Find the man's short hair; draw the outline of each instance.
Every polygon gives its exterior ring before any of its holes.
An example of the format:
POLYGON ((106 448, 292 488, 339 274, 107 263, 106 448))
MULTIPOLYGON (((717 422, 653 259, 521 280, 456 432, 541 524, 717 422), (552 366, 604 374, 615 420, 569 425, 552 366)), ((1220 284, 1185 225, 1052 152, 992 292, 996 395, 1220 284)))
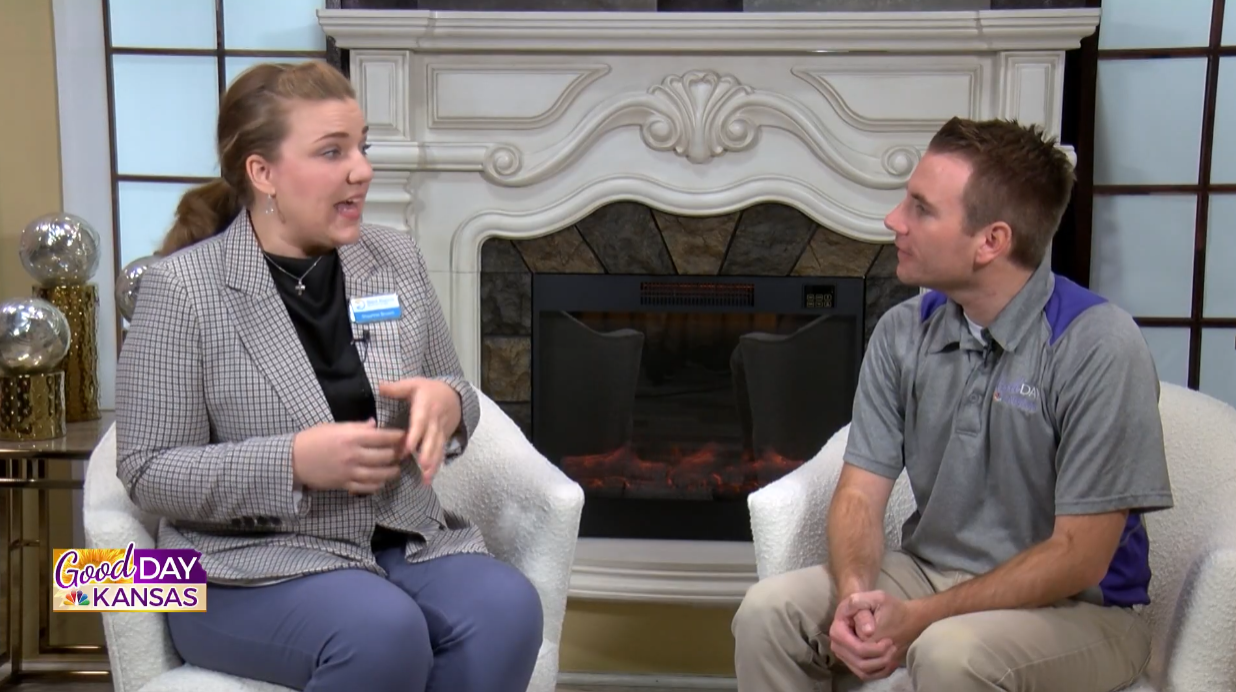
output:
POLYGON ((1073 167, 1065 153, 1057 147, 1055 137, 1045 137, 1043 127, 1036 125, 1024 126, 1012 120, 994 120, 976 121, 954 117, 942 126, 930 142, 927 152, 960 156, 971 165, 972 171, 963 195, 968 230, 975 231, 998 221, 1006 222, 1012 230, 1011 260, 1031 270, 1040 264, 1069 203, 1075 179, 1073 167))

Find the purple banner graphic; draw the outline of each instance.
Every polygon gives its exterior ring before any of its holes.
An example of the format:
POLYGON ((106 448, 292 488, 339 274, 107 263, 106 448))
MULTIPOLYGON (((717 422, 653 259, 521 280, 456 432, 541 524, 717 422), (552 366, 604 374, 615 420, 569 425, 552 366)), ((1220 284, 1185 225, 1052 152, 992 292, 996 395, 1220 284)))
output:
POLYGON ((133 566, 136 571, 132 582, 136 584, 203 584, 207 582, 207 575, 200 563, 200 555, 197 551, 186 549, 179 550, 171 549, 133 549, 133 566))

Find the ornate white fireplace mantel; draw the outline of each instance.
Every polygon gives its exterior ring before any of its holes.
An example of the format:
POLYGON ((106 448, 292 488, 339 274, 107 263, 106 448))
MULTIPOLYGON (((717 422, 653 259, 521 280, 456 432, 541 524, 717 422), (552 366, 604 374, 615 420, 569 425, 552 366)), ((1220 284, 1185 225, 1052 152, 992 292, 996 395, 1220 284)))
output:
MULTIPOLYGON (((370 125, 371 158, 376 170, 366 212, 368 220, 410 230, 418 239, 469 379, 480 381, 480 248, 487 237, 532 238, 560 230, 608 203, 628 199, 684 216, 722 214, 765 201, 792 205, 837 233, 877 243, 892 240, 882 223, 934 131, 951 116, 1012 118, 1041 124, 1053 135, 1060 130, 1064 54, 1096 29, 1099 10, 842 13, 576 13, 319 10, 320 25, 350 56, 351 74, 370 125)), ((581 597, 705 603, 735 603, 756 576, 750 544, 582 540, 578 550, 571 595, 581 597)))

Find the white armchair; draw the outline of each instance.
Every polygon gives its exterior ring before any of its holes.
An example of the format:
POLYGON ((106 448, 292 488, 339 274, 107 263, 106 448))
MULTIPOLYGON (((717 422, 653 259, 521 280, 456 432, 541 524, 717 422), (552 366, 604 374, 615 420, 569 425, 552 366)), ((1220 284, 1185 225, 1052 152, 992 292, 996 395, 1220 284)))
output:
MULTIPOLYGON (((544 638, 528 692, 553 692, 556 686, 561 632, 584 495, 581 488, 535 450, 512 420, 480 391, 481 420, 465 454, 441 470, 434 484, 445 507, 464 515, 480 527, 494 555, 521 570, 538 590, 544 610, 544 638)), ((115 692, 289 692, 287 688, 216 673, 184 664, 173 649, 163 613, 106 613, 102 615, 115 692)), ((131 541, 141 548, 153 548, 157 519, 141 512, 129 499, 116 475, 115 427, 104 436, 89 462, 85 481, 83 519, 88 548, 124 547, 131 541)))
MULTIPOLYGON (((1151 539, 1152 603, 1144 612, 1154 631, 1152 660, 1145 675, 1129 688, 1129 692, 1229 692, 1236 689, 1236 598, 1230 586, 1236 582, 1236 436, 1236 410, 1219 400, 1179 386, 1163 383, 1160 401, 1175 508, 1147 515, 1146 522, 1151 539)), ((748 497, 759 578, 826 562, 825 520, 831 495, 839 477, 849 426, 838 432, 812 461, 748 497)), ((904 472, 895 485, 885 523, 887 547, 899 546, 901 524, 915 506, 904 472)), ((903 668, 888 679, 861 686, 862 692, 912 692, 908 675, 903 668)))

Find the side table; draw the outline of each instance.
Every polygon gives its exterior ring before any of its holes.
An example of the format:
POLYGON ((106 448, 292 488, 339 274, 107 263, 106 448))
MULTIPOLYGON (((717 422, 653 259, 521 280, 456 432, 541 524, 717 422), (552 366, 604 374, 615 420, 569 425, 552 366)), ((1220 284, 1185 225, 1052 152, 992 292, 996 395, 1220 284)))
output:
POLYGON ((9 675, 0 680, 0 688, 32 677, 63 676, 67 673, 102 679, 109 677, 105 665, 94 670, 50 671, 31 671, 25 669, 24 631, 26 627, 25 558, 31 549, 38 565, 38 586, 33 596, 38 599, 38 654, 106 654, 104 646, 56 646, 50 642, 51 588, 51 532, 48 492, 52 490, 81 490, 84 480, 48 478, 48 469, 54 465, 71 465, 76 462, 87 462, 99 441, 112 425, 115 417, 113 411, 102 411, 99 420, 67 424, 65 436, 51 440, 32 442, 0 441, 0 491, 7 499, 4 515, 6 578, 0 588, 5 589, 4 627, 7 634, 4 650, 0 655, 0 665, 9 664, 9 675), (26 502, 35 501, 38 529, 37 539, 25 535, 26 502))

